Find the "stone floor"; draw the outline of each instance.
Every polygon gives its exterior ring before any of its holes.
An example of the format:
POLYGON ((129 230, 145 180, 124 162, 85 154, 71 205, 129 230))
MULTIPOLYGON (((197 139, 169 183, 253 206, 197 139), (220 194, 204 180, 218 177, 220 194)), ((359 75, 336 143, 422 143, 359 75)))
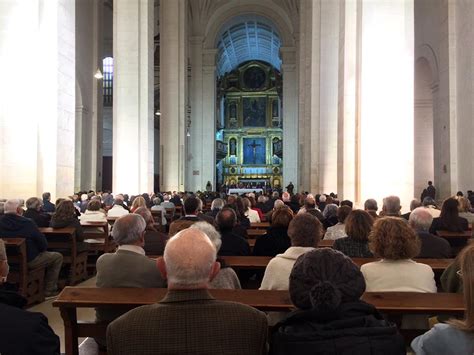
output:
MULTIPOLYGON (((58 308, 53 308, 52 304, 53 300, 49 300, 34 306, 28 309, 28 310, 36 312, 41 312, 48 318, 49 324, 53 330, 60 338, 61 349, 61 353, 64 353, 65 349, 64 336, 64 330, 63 321, 60 315, 58 308)), ((92 308, 78 308, 78 319, 84 320, 88 320, 93 321, 95 318, 95 310, 92 308)), ((94 277, 78 285, 79 286, 86 287, 90 286, 91 287, 95 286, 95 277, 94 277)), ((79 338, 79 345, 84 341, 84 338, 79 338)))

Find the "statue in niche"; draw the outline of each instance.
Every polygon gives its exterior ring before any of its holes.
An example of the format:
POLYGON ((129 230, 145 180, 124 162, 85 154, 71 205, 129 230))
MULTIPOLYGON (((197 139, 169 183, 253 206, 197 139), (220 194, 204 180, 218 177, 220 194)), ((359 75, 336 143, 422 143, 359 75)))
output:
POLYGON ((236 153, 236 140, 235 138, 231 138, 229 142, 229 148, 230 146, 229 153, 230 155, 234 155, 235 157, 236 153))

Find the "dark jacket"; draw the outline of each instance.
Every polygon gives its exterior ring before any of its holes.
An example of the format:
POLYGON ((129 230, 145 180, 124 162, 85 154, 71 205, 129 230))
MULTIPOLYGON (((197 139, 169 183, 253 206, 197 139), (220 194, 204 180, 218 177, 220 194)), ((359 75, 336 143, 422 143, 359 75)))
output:
POLYGON ((27 209, 23 215, 23 217, 33 220, 38 227, 49 227, 50 217, 51 216, 40 212, 35 209, 27 209))
POLYGON ((459 232, 468 230, 469 226, 468 222, 465 218, 459 217, 458 218, 458 224, 462 230, 458 230, 455 226, 450 226, 445 224, 443 220, 439 217, 433 219, 429 232, 432 234, 436 234, 437 231, 440 230, 446 231, 459 232))
POLYGON ((421 250, 417 258, 436 258, 434 259, 443 258, 450 258, 452 255, 451 251, 451 247, 449 243, 446 239, 438 237, 427 232, 421 231, 417 233, 421 241, 421 250))
POLYGON ((374 256, 370 251, 368 245, 368 241, 362 241, 354 239, 350 237, 346 237, 344 238, 340 238, 335 240, 333 248, 343 253, 347 256, 353 258, 373 258, 374 256))
POLYGON ((45 237, 38 229, 38 228, 32 220, 24 217, 12 214, 7 214, 0 217, 0 237, 10 237, 25 238, 27 253, 27 261, 29 262, 36 258, 40 253, 46 251, 47 247, 47 241, 45 237))
POLYGON ((27 303, 25 299, 17 294, 9 291, 0 290, 0 354, 5 355, 32 355, 37 354, 52 355, 60 353, 60 343, 58 337, 49 326, 47 318, 41 313, 25 311, 21 308, 27 303))
POLYGON ((49 225, 53 228, 61 228, 72 227, 76 229, 76 239, 79 243, 84 241, 84 235, 83 237, 84 232, 79 220, 76 218, 72 218, 64 220, 55 218, 54 219, 54 215, 49 225))
POLYGON ((277 227, 269 227, 266 234, 258 238, 255 243, 253 254, 257 256, 275 256, 278 254, 284 253, 291 245, 291 242, 287 234, 287 228, 277 227))
POLYGON ((407 354, 403 338, 399 333, 395 325, 384 320, 378 311, 373 306, 361 301, 341 304, 336 311, 319 312, 314 310, 299 310, 291 312, 283 321, 277 324, 272 335, 270 354, 280 355, 287 354, 309 355, 322 354, 326 355, 333 354, 343 355, 354 354, 390 355, 407 354))
POLYGON ((164 250, 167 239, 167 235, 159 231, 155 230, 147 229, 145 232, 144 239, 145 243, 144 247, 143 247, 147 255, 163 255, 164 250))
POLYGON ((218 254, 221 256, 245 256, 250 255, 250 248, 247 240, 238 235, 233 233, 232 230, 221 230, 221 236, 222 244, 218 254))
POLYGON ((43 211, 47 213, 51 213, 55 212, 55 205, 48 200, 43 200, 43 211))

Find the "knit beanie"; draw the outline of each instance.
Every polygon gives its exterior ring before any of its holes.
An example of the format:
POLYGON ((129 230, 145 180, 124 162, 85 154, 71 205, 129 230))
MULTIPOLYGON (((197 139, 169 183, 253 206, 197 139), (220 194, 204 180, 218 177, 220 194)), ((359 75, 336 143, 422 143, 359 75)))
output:
POLYGON ((320 248, 305 253, 297 259, 290 275, 289 286, 290 297, 294 305, 300 309, 310 309, 330 311, 336 309, 340 304, 358 300, 364 292, 366 287, 364 278, 358 267, 346 256, 342 253, 329 248, 320 248))

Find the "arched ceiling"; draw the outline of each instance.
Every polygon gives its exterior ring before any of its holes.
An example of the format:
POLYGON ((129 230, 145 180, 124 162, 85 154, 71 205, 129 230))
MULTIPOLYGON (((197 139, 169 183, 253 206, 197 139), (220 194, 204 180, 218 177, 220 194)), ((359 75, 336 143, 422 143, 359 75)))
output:
POLYGON ((276 68, 280 70, 281 62, 279 51, 281 44, 280 37, 271 22, 265 18, 253 16, 246 16, 233 19, 234 20, 222 29, 217 46, 218 50, 217 67, 219 77, 235 69, 240 64, 246 61, 253 60, 261 60, 270 63, 276 68))

